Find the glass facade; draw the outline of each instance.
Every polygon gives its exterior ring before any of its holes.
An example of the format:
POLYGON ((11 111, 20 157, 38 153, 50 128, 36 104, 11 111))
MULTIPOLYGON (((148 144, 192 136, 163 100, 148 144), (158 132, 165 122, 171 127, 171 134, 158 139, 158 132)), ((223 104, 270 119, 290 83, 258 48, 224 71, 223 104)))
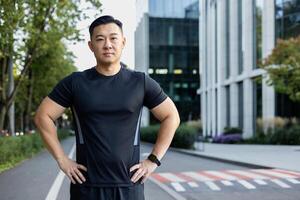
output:
POLYGON ((258 118, 262 118, 262 81, 261 77, 257 77, 259 78, 253 79, 253 113, 254 113, 253 118, 254 118, 253 123, 253 128, 255 134, 257 130, 257 128, 256 123, 258 118))
POLYGON ((231 124, 230 119, 231 112, 230 111, 230 87, 228 86, 225 87, 226 99, 226 126, 229 127, 230 127, 231 124))
POLYGON ((169 18, 191 18, 198 19, 199 11, 199 6, 198 0, 149 0, 149 15, 150 17, 169 18))
POLYGON ((238 69, 238 74, 241 74, 243 71, 244 66, 243 59, 243 44, 242 40, 243 36, 243 21, 242 23, 243 15, 243 1, 238 1, 238 33, 238 41, 239 55, 238 60, 239 58, 238 69))
POLYGON ((230 76, 230 9, 229 0, 226 0, 226 13, 225 11, 226 15, 226 64, 225 77, 227 80, 230 76))
POLYGON ((276 38, 288 38, 298 36, 300 33, 300 1, 298 0, 275 0, 276 4, 275 12, 276 24, 276 38))
MULTIPOLYGON (((198 119, 200 116, 200 97, 196 92, 200 86, 199 75, 199 33, 198 35, 199 24, 198 20, 199 12, 198 1, 179 1, 175 0, 171 1, 150 1, 149 24, 149 75, 159 83, 164 90, 173 100, 177 107, 182 121, 186 121, 190 119, 198 119), (186 7, 179 7, 176 3, 180 2, 186 7), (172 6, 167 8, 166 5, 172 6), (173 11, 169 9, 173 7, 173 11)), ((154 120, 152 117, 149 122, 154 120)))
MULTIPOLYGON (((296 37, 300 35, 300 0, 275 0, 276 4, 275 12, 276 28, 275 27, 276 33, 276 39, 280 38, 285 39, 292 37, 296 37)), ((284 117, 296 117, 300 118, 300 112, 296 112, 300 110, 300 103, 297 103, 290 100, 287 95, 283 94, 276 93, 275 97, 276 101, 276 107, 275 111, 277 116, 284 117)))
POLYGON ((238 83, 238 124, 239 128, 243 129, 244 117, 244 98, 243 87, 243 83, 242 81, 238 83))
POLYGON ((255 47, 254 49, 256 50, 255 57, 256 62, 253 62, 256 64, 252 67, 257 68, 259 63, 259 62, 262 58, 262 18, 263 4, 263 0, 255 0, 255 31, 255 47))

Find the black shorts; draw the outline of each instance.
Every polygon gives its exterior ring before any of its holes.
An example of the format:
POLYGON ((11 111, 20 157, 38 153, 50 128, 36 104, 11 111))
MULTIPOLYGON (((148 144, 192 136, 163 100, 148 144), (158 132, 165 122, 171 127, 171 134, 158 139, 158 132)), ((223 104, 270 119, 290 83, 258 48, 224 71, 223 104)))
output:
POLYGON ((72 184, 71 182, 70 187, 70 200, 143 200, 145 199, 144 194, 144 184, 134 184, 133 186, 129 187, 90 187, 82 186, 78 184, 72 184))

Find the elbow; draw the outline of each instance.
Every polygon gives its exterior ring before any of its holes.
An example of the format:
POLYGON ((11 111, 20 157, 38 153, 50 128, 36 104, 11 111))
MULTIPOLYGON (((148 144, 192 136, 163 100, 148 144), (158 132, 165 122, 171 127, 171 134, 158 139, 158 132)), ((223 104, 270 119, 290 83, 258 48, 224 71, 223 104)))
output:
POLYGON ((178 128, 180 124, 181 120, 178 112, 177 111, 173 113, 174 114, 169 115, 169 119, 172 121, 172 125, 173 123, 175 127, 178 128))
POLYGON ((39 121, 40 121, 40 117, 38 112, 36 112, 35 116, 34 114, 34 119, 33 120, 36 127, 38 127, 39 121))
POLYGON ((181 122, 180 116, 179 115, 177 111, 176 120, 177 126, 178 128, 181 122))

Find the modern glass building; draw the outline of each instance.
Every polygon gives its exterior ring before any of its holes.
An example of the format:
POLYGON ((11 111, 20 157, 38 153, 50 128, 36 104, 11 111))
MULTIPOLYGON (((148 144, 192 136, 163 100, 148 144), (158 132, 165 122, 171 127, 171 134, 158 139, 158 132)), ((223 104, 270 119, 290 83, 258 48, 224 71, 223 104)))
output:
MULTIPOLYGON (((179 112, 182 121, 186 121, 190 119, 198 119, 200 116, 200 96, 196 94, 200 84, 199 77, 199 35, 198 31, 199 23, 199 2, 196 0, 155 0, 141 1, 137 0, 138 23, 135 34, 135 47, 136 51, 135 56, 136 69, 146 72, 161 85, 163 89, 174 102, 179 112)), ((155 121, 152 117, 149 122, 155 121)))
POLYGON ((200 86, 201 104, 201 114, 204 135, 211 136, 220 135, 223 131, 224 127, 240 127, 243 131, 244 138, 252 137, 256 129, 256 122, 257 118, 270 119, 276 116, 287 117, 300 117, 299 112, 300 108, 299 104, 293 103, 284 95, 276 93, 273 87, 267 85, 266 82, 268 76, 264 70, 258 68, 259 60, 267 57, 275 46, 278 38, 288 38, 300 35, 300 0, 203 0, 199 1, 200 7, 199 29, 201 30, 200 35, 200 64, 201 82, 200 86))

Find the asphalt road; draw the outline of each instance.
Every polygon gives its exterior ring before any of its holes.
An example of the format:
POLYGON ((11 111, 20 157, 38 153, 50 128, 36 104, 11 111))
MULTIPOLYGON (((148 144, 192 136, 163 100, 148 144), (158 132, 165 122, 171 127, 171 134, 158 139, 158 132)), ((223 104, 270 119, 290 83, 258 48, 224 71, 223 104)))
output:
MULTIPOLYGON (((209 160, 172 151, 168 151, 162 160, 162 164, 145 184, 145 194, 146 200, 212 200, 216 199, 229 200, 251 200, 255 199, 274 200, 300 200, 300 175, 295 174, 288 172, 280 172, 273 170, 258 170, 217 161, 209 160)), ((65 200, 69 199, 69 185, 70 181, 60 172, 56 163, 47 151, 43 151, 33 158, 25 161, 13 169, 7 171, 0 174, 0 200, 19 200, 24 199, 33 200, 50 199, 65 200)), ((62 143, 66 153, 71 155, 74 150, 74 138, 69 138, 62 143)), ((152 145, 144 144, 141 147, 141 159, 143 159, 150 153, 152 145)))

